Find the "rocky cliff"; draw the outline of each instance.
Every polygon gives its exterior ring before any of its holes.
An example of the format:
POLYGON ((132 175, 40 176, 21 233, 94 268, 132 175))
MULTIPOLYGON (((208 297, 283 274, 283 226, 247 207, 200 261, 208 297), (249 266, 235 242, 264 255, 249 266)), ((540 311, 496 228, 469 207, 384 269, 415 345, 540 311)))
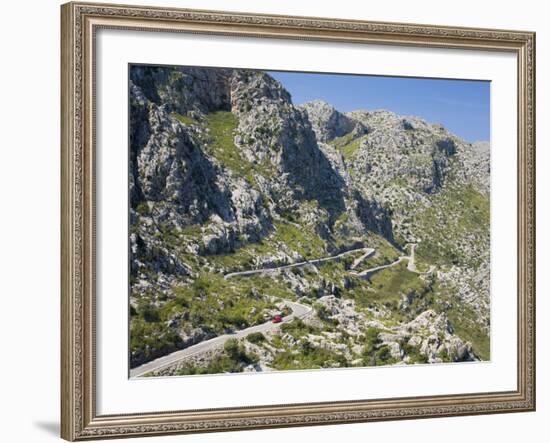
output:
MULTIPOLYGON (((131 358, 132 366, 216 335, 265 321, 281 299, 299 299, 316 307, 316 314, 309 320, 310 336, 327 328, 350 337, 346 353, 335 345, 342 337, 323 338, 329 354, 344 366, 360 359, 360 363, 487 359, 488 355, 489 306, 489 145, 466 143, 439 125, 385 111, 358 111, 342 113, 320 100, 296 107, 282 84, 260 71, 196 68, 132 66, 130 73, 130 170, 131 358), (222 278, 227 272, 273 267, 331 255, 354 248, 373 247, 377 252, 363 266, 383 264, 404 255, 409 243, 417 244, 415 272, 397 267, 365 281, 350 274, 348 261, 284 272, 275 276, 229 280, 222 278), (347 313, 359 322, 353 335, 342 326, 347 313), (373 356, 387 347, 392 349, 386 360, 373 356), (431 333, 438 337, 438 345, 426 342, 431 333)), ((268 360, 278 369, 295 367, 275 361, 279 352, 292 352, 299 341, 272 339, 268 360)), ((318 339, 310 338, 311 346, 321 346, 318 339)))

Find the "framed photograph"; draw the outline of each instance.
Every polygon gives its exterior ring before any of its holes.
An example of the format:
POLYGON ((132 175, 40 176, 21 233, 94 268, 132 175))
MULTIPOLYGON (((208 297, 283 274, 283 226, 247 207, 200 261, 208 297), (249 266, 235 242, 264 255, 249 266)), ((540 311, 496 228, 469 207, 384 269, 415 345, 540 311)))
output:
POLYGON ((69 440, 357 422, 535 410, 535 34, 527 32, 82 3, 62 5, 62 437, 69 440))

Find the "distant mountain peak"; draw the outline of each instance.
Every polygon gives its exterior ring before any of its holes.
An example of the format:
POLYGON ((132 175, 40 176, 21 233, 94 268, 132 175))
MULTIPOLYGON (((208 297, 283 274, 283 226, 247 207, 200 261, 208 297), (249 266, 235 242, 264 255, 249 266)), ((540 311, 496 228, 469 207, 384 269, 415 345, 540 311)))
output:
POLYGON ((319 141, 326 142, 345 135, 355 130, 361 132, 365 132, 363 126, 358 122, 351 119, 344 114, 340 112, 332 105, 322 100, 314 100, 297 106, 306 112, 313 129, 319 141))

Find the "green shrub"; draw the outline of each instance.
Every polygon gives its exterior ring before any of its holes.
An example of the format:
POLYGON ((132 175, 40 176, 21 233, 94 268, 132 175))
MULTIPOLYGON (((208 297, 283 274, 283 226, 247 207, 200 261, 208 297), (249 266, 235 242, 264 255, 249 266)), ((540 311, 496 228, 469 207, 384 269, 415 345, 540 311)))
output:
POLYGON ((407 343, 403 343, 402 348, 406 355, 408 355, 410 359, 409 363, 428 363, 428 359, 427 356, 421 353, 419 348, 411 345, 407 343))
POLYGON ((314 308, 319 319, 325 323, 330 326, 334 326, 338 325, 338 321, 335 319, 331 318, 330 313, 325 306, 319 303, 314 304, 314 308))
POLYGON ((389 362, 391 359, 391 353, 390 349, 388 345, 383 345, 377 350, 376 354, 377 360, 383 364, 389 362))
POLYGON ((139 203, 138 203, 135 209, 140 215, 148 215, 150 214, 150 210, 148 204, 145 202, 141 202, 139 203))
POLYGON ((224 345, 224 351, 231 357, 237 357, 239 354, 240 347, 239 343, 237 339, 232 338, 232 339, 227 340, 224 345))
POLYGON ((181 347, 182 340, 175 330, 168 328, 162 323, 154 323, 146 322, 142 317, 132 317, 130 335, 131 365, 133 367, 174 351, 181 347))
POLYGON ((452 362, 453 360, 446 349, 445 349, 439 353, 439 357, 441 358, 443 362, 452 362))
POLYGON ((343 355, 337 353, 323 348, 315 348, 306 340, 301 340, 298 354, 288 350, 278 352, 275 356, 271 366, 275 369, 282 370, 313 369, 335 367, 347 367, 349 364, 343 355))
POLYGON ((258 362, 258 357, 254 354, 246 352, 243 345, 236 339, 230 339, 225 342, 223 350, 221 354, 217 355, 205 366, 197 366, 191 363, 185 365, 177 371, 177 375, 213 374, 220 373, 231 373, 242 372, 244 367, 258 362))
POLYGON ((281 330, 285 333, 287 333, 297 339, 302 337, 308 334, 314 334, 319 332, 318 329, 313 327, 314 326, 307 325, 300 319, 295 318, 290 322, 281 324, 281 330))
POLYGON ((363 338, 363 357, 371 357, 373 354, 377 345, 380 343, 379 337, 380 329, 376 328, 368 328, 363 338))
POLYGON ((259 332, 255 332, 248 335, 246 338, 250 343, 257 344, 257 345, 266 341, 266 339, 263 333, 259 332))

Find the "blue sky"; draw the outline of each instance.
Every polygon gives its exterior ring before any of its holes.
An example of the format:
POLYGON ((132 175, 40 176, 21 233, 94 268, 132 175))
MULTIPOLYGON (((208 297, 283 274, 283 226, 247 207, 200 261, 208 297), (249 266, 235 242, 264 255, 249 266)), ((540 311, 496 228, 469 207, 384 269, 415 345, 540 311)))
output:
POLYGON ((451 80, 336 74, 320 74, 285 72, 267 72, 281 82, 290 93, 294 104, 300 104, 316 99, 321 99, 331 104, 340 111, 387 109, 401 115, 412 115, 421 117, 431 123, 441 123, 450 131, 469 142, 490 140, 490 81, 451 80))

